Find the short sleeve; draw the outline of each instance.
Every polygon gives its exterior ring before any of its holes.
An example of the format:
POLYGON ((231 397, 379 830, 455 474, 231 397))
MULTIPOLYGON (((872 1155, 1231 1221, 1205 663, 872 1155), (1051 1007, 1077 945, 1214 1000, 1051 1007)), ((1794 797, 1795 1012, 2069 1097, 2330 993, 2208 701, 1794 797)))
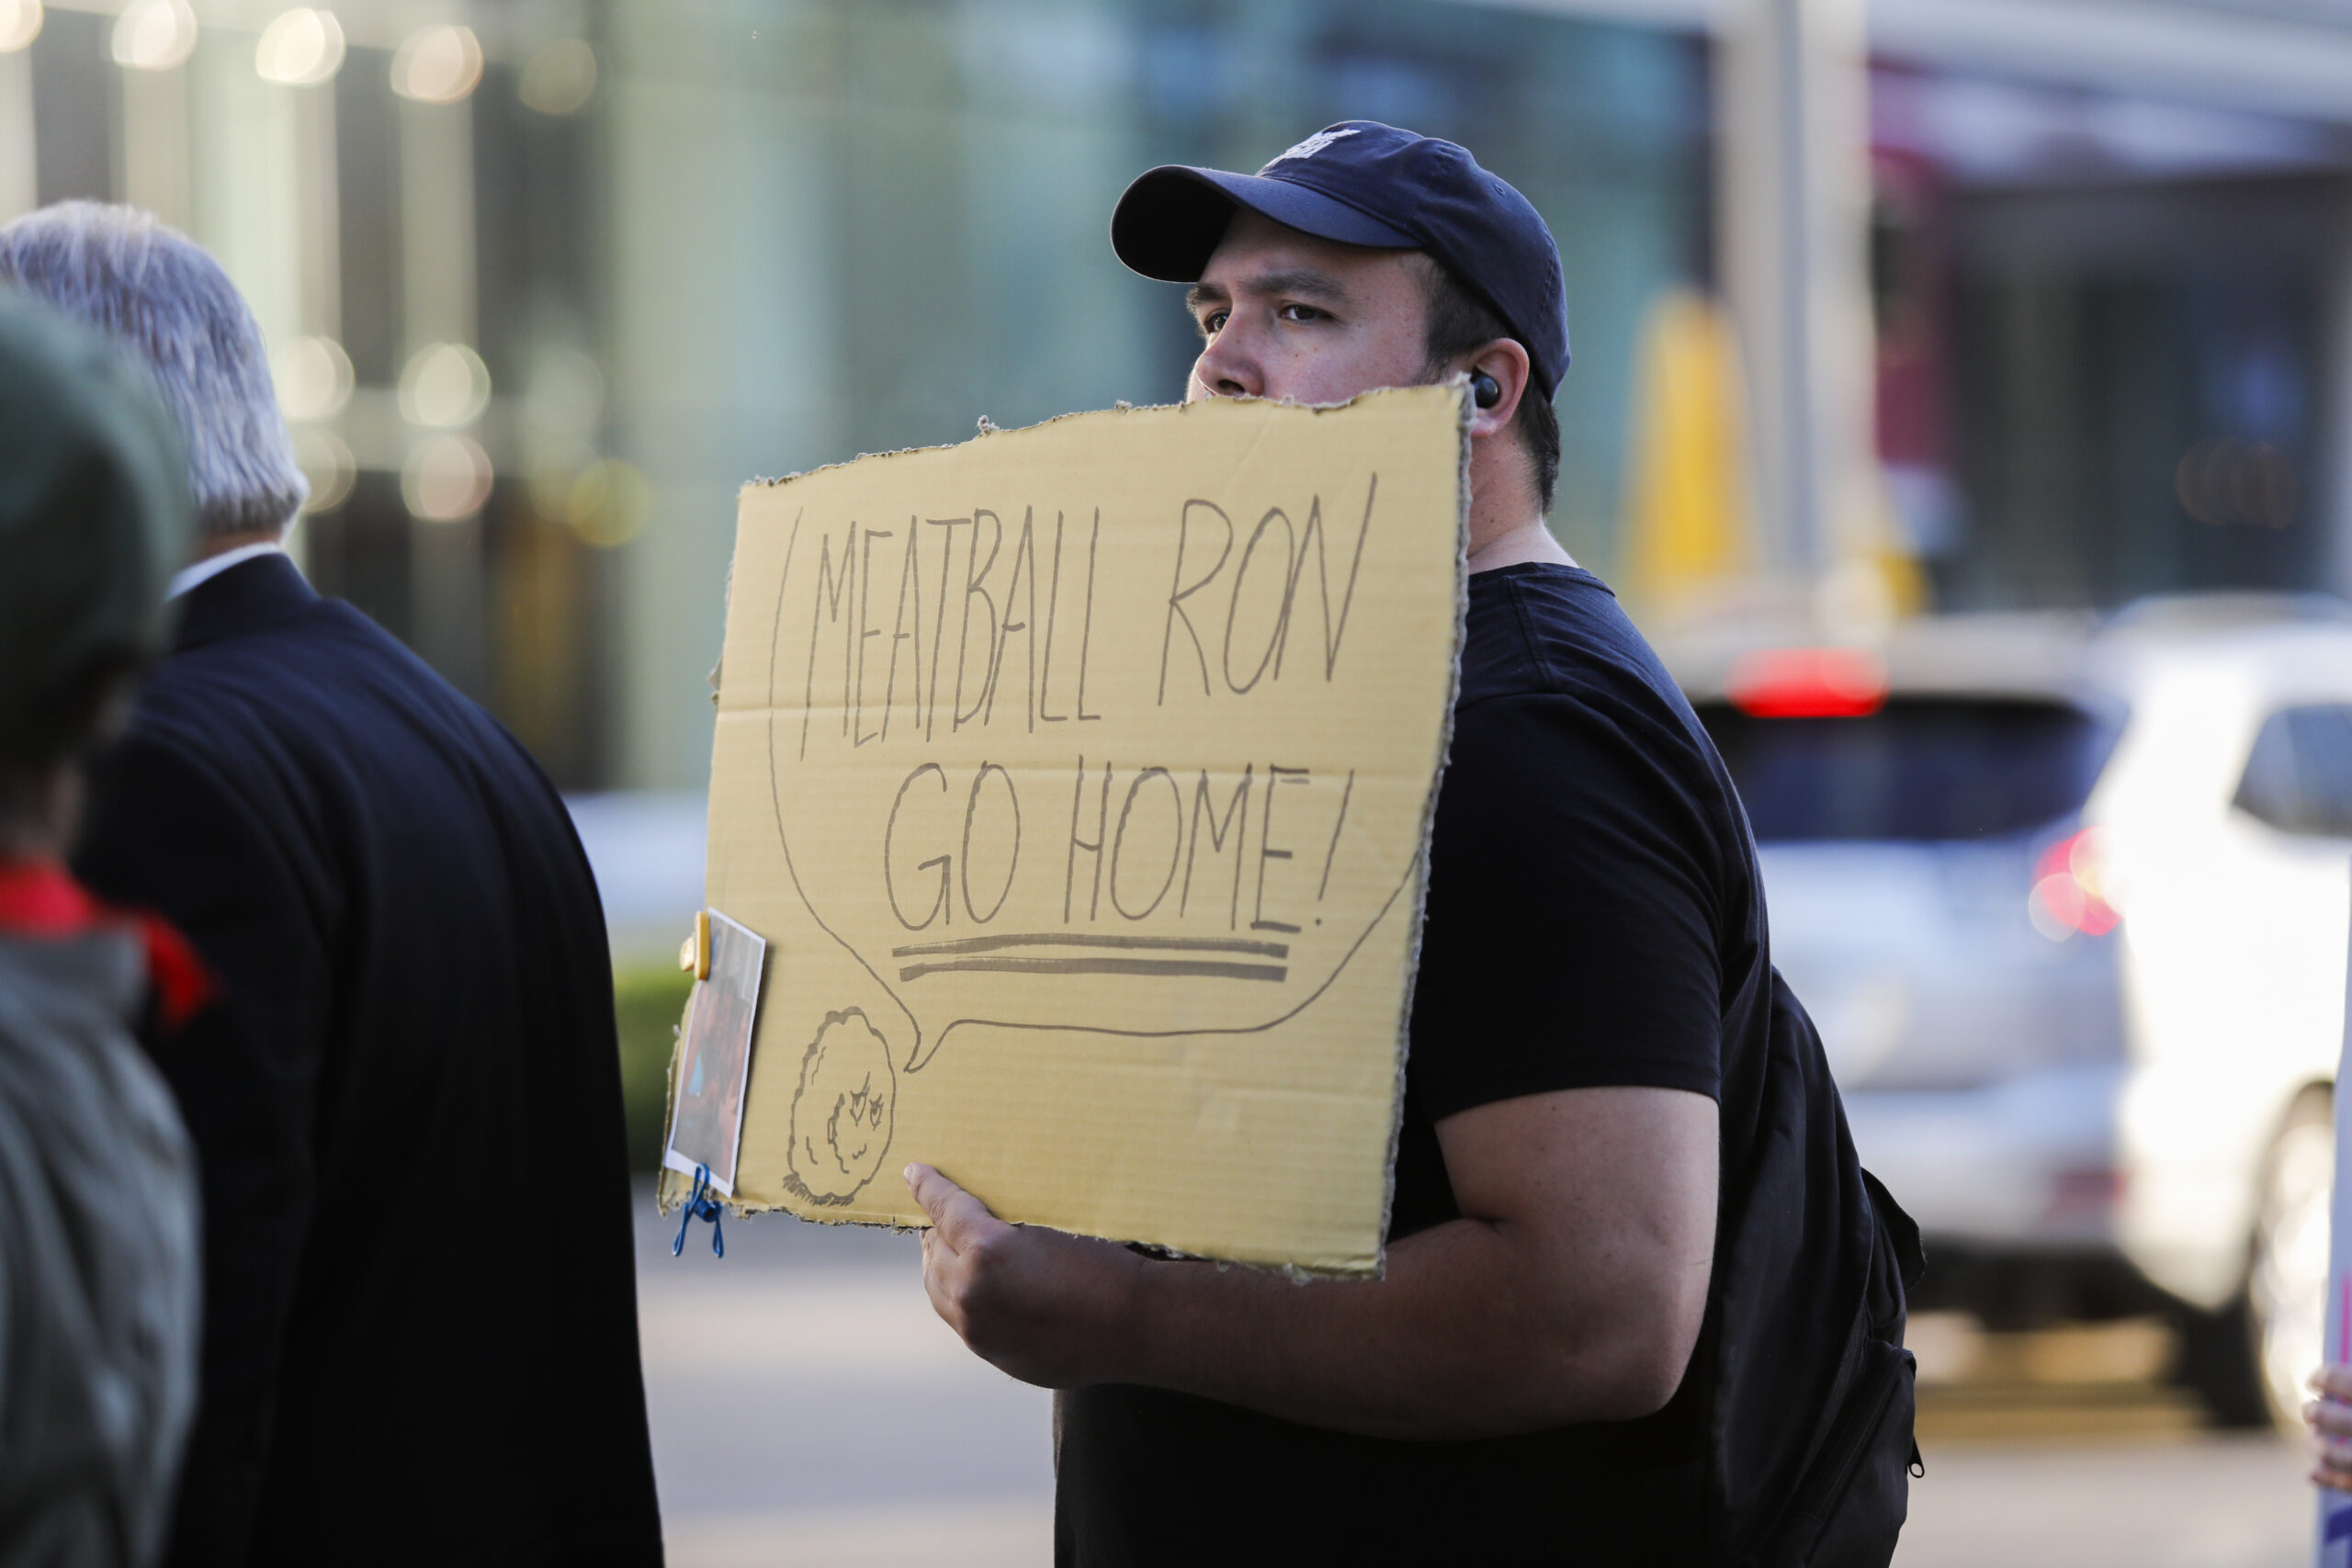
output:
POLYGON ((1673 1088, 1720 1098, 1722 1023, 1720 830, 1674 750, 1679 732, 1662 711, 1655 727, 1556 693, 1500 695, 1459 711, 1433 832, 1419 973, 1412 1009, 1408 1083, 1431 1121, 1496 1100, 1576 1088, 1634 1086, 1673 1088))

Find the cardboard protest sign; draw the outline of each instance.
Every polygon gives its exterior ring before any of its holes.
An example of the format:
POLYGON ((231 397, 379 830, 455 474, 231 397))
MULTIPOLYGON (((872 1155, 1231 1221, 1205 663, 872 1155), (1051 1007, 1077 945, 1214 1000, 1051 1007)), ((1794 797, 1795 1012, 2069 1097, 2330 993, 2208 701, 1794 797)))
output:
POLYGON ((1456 388, 1378 392, 1336 411, 1230 400, 1083 414, 950 447, 877 456, 742 491, 721 671, 709 818, 708 902, 772 944, 735 1182, 736 1201, 824 1220, 920 1224, 899 1173, 910 1159, 931 1161, 1008 1218, 1230 1259, 1361 1275, 1379 1267, 1430 815, 1448 731, 1463 602, 1465 414, 1456 388))

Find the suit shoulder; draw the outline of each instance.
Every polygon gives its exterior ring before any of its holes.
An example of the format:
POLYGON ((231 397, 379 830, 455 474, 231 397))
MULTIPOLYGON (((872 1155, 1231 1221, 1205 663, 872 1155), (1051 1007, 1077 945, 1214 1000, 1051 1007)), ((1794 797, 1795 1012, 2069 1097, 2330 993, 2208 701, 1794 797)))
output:
POLYGON ((387 777, 405 777, 427 771, 486 773, 520 784, 556 802, 558 794, 526 748, 490 713, 363 613, 340 601, 322 600, 298 618, 177 652, 161 663, 142 697, 138 721, 178 731, 199 746, 221 750, 231 735, 331 765, 368 757, 387 777))
POLYGON ((463 728, 481 710, 372 620, 343 603, 322 600, 299 617, 238 633, 173 653, 153 671, 141 694, 141 718, 199 717, 209 727, 243 720, 292 736, 322 730, 347 740, 343 731, 397 715, 463 728))

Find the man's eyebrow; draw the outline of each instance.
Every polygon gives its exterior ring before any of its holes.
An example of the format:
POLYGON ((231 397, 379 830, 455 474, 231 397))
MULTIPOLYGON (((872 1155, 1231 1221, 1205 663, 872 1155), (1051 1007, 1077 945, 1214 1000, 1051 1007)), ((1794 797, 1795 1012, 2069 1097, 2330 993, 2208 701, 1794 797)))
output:
POLYGON ((1261 295, 1300 295, 1338 302, 1347 298, 1345 288, 1335 277, 1312 268, 1300 267, 1265 273, 1245 280, 1241 286, 1246 292, 1261 295))
MULTIPOLYGON (((1338 303, 1347 299, 1347 291, 1337 278, 1313 268, 1298 267, 1270 272, 1239 280, 1239 291, 1255 296, 1301 296, 1338 303)), ((1187 293, 1187 308, 1196 315, 1204 306, 1229 304, 1233 295, 1222 283, 1195 283, 1187 293)))

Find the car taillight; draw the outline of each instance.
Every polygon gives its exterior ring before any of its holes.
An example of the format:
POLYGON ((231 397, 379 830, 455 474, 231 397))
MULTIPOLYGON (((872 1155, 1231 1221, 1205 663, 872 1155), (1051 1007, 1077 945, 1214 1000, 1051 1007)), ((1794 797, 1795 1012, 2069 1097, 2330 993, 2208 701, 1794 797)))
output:
POLYGON ((2119 924, 2120 913, 2108 899, 2111 891, 2105 875, 2099 831, 2087 828, 2051 846, 2038 860, 2029 900, 2029 915, 2037 931, 2052 941, 2064 941, 2078 932, 2089 936, 2106 935, 2119 924))
POLYGON ((2093 1167, 2061 1169, 2052 1175, 2045 1219, 2075 1219, 2111 1212, 2122 1201, 2127 1187, 2126 1172, 2108 1168, 2093 1167))
POLYGON ((1884 660, 1870 649, 1850 648, 1763 649, 1742 655, 1730 667, 1724 693, 1738 711, 1755 717, 1850 717, 1872 715, 1884 705, 1890 686, 1884 660))

